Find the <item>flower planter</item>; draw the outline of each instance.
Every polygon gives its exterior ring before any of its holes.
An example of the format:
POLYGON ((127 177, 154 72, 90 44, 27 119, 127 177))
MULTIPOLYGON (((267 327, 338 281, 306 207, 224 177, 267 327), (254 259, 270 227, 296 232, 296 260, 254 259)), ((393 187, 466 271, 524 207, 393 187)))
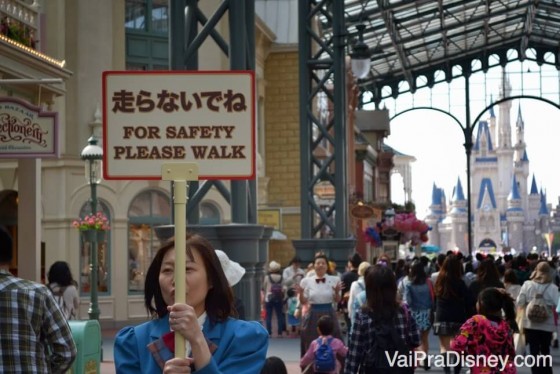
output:
POLYGON ((80 233, 84 241, 89 242, 95 241, 99 243, 106 241, 107 231, 103 230, 80 230, 80 233))

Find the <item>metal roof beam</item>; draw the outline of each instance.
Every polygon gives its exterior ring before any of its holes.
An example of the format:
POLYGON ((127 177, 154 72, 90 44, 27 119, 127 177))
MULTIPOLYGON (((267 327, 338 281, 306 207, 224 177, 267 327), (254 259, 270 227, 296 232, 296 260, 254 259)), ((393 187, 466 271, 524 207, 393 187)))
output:
POLYGON ((386 25, 391 41, 392 46, 396 50, 400 60, 401 60, 401 68, 404 76, 412 90, 416 90, 415 89, 416 84, 408 67, 410 63, 407 58, 406 54, 403 48, 403 43, 399 38, 398 31, 394 24, 394 19, 391 13, 388 11, 383 10, 383 0, 377 0, 378 6, 380 7, 381 11, 382 18, 386 25))
POLYGON ((520 56, 520 60, 523 61, 526 57, 525 49, 527 49, 530 36, 533 29, 533 24, 535 20, 536 12, 537 5, 539 0, 534 0, 528 7, 527 14, 526 12, 524 27, 523 31, 523 35, 521 39, 519 52, 520 56))

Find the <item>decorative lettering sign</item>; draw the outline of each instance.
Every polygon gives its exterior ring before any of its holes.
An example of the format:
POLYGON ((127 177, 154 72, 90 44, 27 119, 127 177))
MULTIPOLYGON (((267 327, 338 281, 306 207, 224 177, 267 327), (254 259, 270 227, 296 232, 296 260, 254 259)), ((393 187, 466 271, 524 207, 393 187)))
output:
POLYGON ((41 158, 58 157, 58 117, 56 112, 43 112, 40 107, 36 107, 22 100, 11 97, 0 97, 0 158, 41 158))
POLYGON ((199 168, 199 179, 226 179, 237 180, 254 178, 256 168, 254 94, 254 73, 250 71, 194 71, 190 72, 164 71, 143 72, 131 71, 111 71, 103 73, 103 143, 104 179, 161 179, 161 164, 172 162, 196 162, 199 168))

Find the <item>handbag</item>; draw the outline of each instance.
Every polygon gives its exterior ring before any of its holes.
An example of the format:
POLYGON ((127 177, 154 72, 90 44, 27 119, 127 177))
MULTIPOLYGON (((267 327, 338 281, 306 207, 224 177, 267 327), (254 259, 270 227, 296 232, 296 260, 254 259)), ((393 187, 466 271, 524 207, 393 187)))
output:
POLYGON ((432 306, 429 312, 429 319, 430 325, 434 326, 435 318, 435 299, 436 301, 435 294, 433 285, 429 277, 428 279, 427 277, 426 282, 429 288, 432 304, 432 306))

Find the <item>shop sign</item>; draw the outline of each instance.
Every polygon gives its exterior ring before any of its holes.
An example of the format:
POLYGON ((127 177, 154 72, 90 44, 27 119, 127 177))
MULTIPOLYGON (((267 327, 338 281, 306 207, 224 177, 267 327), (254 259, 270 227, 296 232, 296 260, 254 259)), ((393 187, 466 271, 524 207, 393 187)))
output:
POLYGON ((257 220, 259 224, 272 227, 276 230, 282 230, 281 223, 281 209, 259 209, 257 212, 257 220))
POLYGON ((352 217, 353 217, 357 219, 368 219, 374 216, 375 215, 375 211, 374 210, 371 206, 363 204, 358 204, 351 207, 351 212, 350 210, 352 217))
POLYGON ((23 100, 12 97, 0 97, 0 158, 45 158, 58 157, 58 116, 56 112, 47 112, 23 100))
POLYGON ((256 174, 255 130, 255 102, 254 71, 108 71, 103 73, 103 155, 104 179, 161 179, 161 168, 163 163, 197 163, 199 171, 199 179, 240 180, 254 179, 256 174))

